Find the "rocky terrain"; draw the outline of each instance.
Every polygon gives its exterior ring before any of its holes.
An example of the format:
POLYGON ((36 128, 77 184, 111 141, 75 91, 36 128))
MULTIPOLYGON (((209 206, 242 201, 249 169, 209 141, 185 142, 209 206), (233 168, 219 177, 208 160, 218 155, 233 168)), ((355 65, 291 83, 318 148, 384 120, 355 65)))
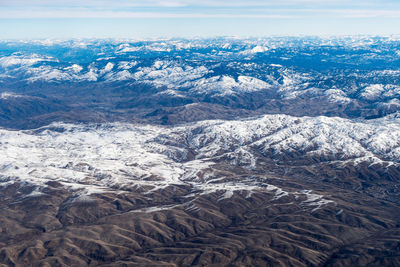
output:
POLYGON ((190 40, 176 39, 153 41, 117 40, 33 41, 0 41, 0 96, 1 108, 0 125, 7 128, 20 129, 44 126, 52 122, 134 122, 170 125, 210 119, 233 119, 266 114, 284 114, 296 116, 337 116, 347 118, 377 118, 399 111, 400 81, 400 44, 398 36, 386 37, 308 38, 279 38, 247 39, 223 38, 190 40))
POLYGON ((0 43, 0 243, 0 264, 8 266, 400 266, 400 139, 399 100, 400 42, 394 37, 350 37, 346 38, 298 38, 183 40, 140 41, 118 40, 34 41, 26 42, 4 41, 0 43))

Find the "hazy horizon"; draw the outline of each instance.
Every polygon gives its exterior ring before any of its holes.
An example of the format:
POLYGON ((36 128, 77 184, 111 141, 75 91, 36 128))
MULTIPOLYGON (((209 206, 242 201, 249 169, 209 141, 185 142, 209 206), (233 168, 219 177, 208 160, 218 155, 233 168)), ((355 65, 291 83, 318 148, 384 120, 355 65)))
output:
POLYGON ((97 1, 91 0, 75 1, 60 1, 38 0, 34 1, 20 0, 1 0, 0 5, 0 15, 1 39, 35 39, 58 38, 66 39, 79 38, 178 38, 228 36, 248 37, 273 36, 293 36, 304 35, 308 36, 333 35, 395 35, 400 33, 397 26, 400 16, 400 3, 392 0, 377 1, 371 0, 346 2, 341 0, 285 0, 278 3, 270 0, 263 1, 259 0, 247 1, 242 0, 226 1, 205 1, 198 3, 192 0, 169 0, 165 1, 147 0, 135 0, 97 1))

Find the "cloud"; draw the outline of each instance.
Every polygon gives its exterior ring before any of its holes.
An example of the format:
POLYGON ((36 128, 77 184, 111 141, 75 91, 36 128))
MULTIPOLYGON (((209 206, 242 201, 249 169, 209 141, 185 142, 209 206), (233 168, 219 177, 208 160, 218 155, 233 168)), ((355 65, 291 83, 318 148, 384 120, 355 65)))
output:
POLYGON ((353 6, 382 6, 395 3, 395 1, 383 0, 354 0, 350 1, 346 0, 282 0, 278 1, 274 0, 232 0, 228 1, 224 0, 205 0, 201 1, 195 0, 112 0, 114 1, 106 0, 29 0, 0 0, 0 6, 17 7, 25 7, 27 8, 34 7, 95 7, 99 8, 106 7, 148 7, 152 8, 163 7, 231 7, 263 7, 286 6, 298 7, 311 6, 319 7, 324 6, 334 6, 338 7, 353 6))
POLYGON ((31 18, 35 19, 46 18, 112 18, 185 18, 248 18, 271 19, 283 19, 298 18, 298 16, 291 15, 271 14, 222 14, 218 13, 212 14, 190 13, 176 13, 154 12, 124 12, 120 11, 116 12, 108 11, 100 11, 92 12, 83 10, 81 11, 74 11, 70 12, 62 11, 49 11, 7 12, 0 11, 0 17, 8 19, 18 19, 31 18))
POLYGON ((400 10, 330 10, 330 11, 333 15, 337 15, 341 17, 348 18, 379 18, 377 17, 386 18, 400 18, 400 10))
POLYGON ((251 0, 205 0, 201 1, 195 0, 79 0, 30 0, 0 0, 0 18, 14 18, 18 19, 29 18, 264 18, 268 19, 293 18, 305 18, 309 16, 325 16, 341 18, 367 18, 374 17, 399 18, 400 4, 387 0, 355 0, 351 1, 345 0, 251 0))

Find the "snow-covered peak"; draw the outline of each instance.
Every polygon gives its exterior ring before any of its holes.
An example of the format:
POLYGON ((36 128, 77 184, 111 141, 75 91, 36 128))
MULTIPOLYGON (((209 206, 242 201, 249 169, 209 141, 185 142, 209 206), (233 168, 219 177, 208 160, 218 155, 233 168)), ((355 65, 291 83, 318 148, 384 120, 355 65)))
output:
POLYGON ((7 100, 5 99, 20 98, 25 97, 27 96, 17 94, 10 92, 2 92, 0 95, 0 99, 7 100))
POLYGON ((65 68, 65 70, 71 70, 75 73, 78 73, 82 71, 83 70, 83 66, 82 68, 81 66, 77 64, 73 64, 72 66, 65 68))
MULTIPOLYGON (((86 192, 122 189, 126 186, 140 186, 149 190, 157 190, 172 184, 190 184, 201 191, 210 192, 217 190, 238 190, 236 186, 222 180, 211 187, 207 184, 207 179, 213 179, 213 173, 218 172, 218 165, 223 164, 256 168, 263 156, 279 159, 281 154, 298 161, 306 158, 315 162, 321 161, 337 161, 358 163, 362 162, 400 164, 400 121, 396 118, 391 118, 390 123, 385 119, 358 122, 339 118, 317 117, 293 117, 285 115, 267 115, 262 117, 235 121, 206 121, 193 124, 174 127, 167 127, 125 124, 120 123, 96 125, 80 125, 56 123, 36 130, 20 131, 0 130, 0 180, 4 182, 19 180, 42 186, 48 181, 55 180, 74 190, 81 189, 86 192)), ((258 186, 250 180, 245 180, 239 190, 256 190, 258 186)))
POLYGON ((14 54, 10 56, 1 57, 0 60, 0 65, 4 68, 12 67, 17 66, 31 66, 36 64, 40 62, 49 61, 55 61, 55 59, 50 57, 41 56, 36 54, 28 55, 29 56, 23 55, 14 54))
MULTIPOLYGON (((46 83, 73 83, 73 87, 83 85, 86 90, 86 83, 108 83, 104 86, 121 86, 124 82, 128 86, 147 84, 157 93, 164 90, 173 90, 195 102, 202 96, 221 98, 235 96, 243 97, 249 94, 265 95, 267 104, 269 97, 290 102, 296 99, 316 101, 353 107, 361 103, 362 109, 373 102, 382 109, 382 115, 397 110, 394 105, 383 105, 400 97, 399 68, 396 64, 396 51, 400 49, 400 43, 397 38, 389 37, 352 36, 344 38, 333 37, 329 38, 306 37, 292 38, 287 37, 263 38, 253 38, 171 39, 137 40, 127 39, 99 40, 94 39, 61 41, 57 40, 43 40, 15 42, 2 40, 0 51, 0 82, 6 88, 15 84, 22 86, 35 82, 46 83)), ((369 105, 368 109, 375 108, 369 105)))
POLYGON ((366 98, 367 99, 374 99, 380 96, 381 94, 384 90, 384 85, 380 84, 371 84, 373 85, 369 85, 363 89, 363 92, 361 93, 362 97, 366 98))

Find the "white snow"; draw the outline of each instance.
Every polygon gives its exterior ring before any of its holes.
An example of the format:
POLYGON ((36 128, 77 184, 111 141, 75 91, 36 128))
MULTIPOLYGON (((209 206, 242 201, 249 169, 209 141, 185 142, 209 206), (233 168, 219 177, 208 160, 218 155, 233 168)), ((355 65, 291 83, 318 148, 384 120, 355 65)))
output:
POLYGON ((47 61, 55 61, 55 59, 50 57, 41 56, 36 54, 28 55, 27 56, 23 55, 14 54, 10 56, 1 57, 0 60, 0 65, 4 68, 18 66, 31 66, 40 62, 47 61))
POLYGON ((154 85, 160 87, 164 86, 171 89, 178 87, 184 87, 182 88, 193 86, 193 81, 199 79, 209 72, 204 66, 196 67, 195 68, 188 65, 179 64, 175 62, 165 61, 155 61, 152 67, 147 67, 139 68, 135 74, 134 72, 134 77, 138 82, 149 83, 154 85))
POLYGON ((118 47, 118 51, 117 49, 116 53, 123 53, 136 52, 142 50, 142 47, 138 46, 131 46, 128 44, 122 44, 118 47))
POLYGON ((237 92, 251 92, 263 90, 268 90, 272 86, 264 81, 248 76, 239 76, 237 80, 230 76, 223 75, 221 76, 215 76, 208 78, 202 78, 194 82, 191 86, 193 88, 189 91, 197 94, 212 93, 216 93, 219 95, 228 95, 233 94, 237 92))
POLYGON ((48 81, 55 80, 60 80, 58 81, 67 80, 71 80, 72 76, 68 73, 64 72, 61 70, 47 66, 40 66, 36 68, 29 68, 27 71, 28 74, 33 75, 27 79, 28 81, 32 82, 40 80, 48 81))
POLYGON ((71 70, 75 73, 78 73, 82 71, 83 69, 83 67, 77 64, 73 64, 72 66, 65 68, 65 70, 71 70))
POLYGON ((254 47, 253 48, 242 51, 241 54, 245 55, 249 55, 254 54, 267 52, 269 49, 269 48, 265 46, 258 45, 254 47))
POLYGON ((134 76, 127 70, 122 70, 124 71, 120 71, 113 73, 109 73, 106 78, 109 82, 115 81, 119 81, 132 80, 134 76))
POLYGON ((381 95, 385 90, 384 85, 380 84, 371 84, 373 85, 369 85, 362 90, 361 96, 367 99, 375 99, 381 95))
POLYGON ((25 97, 27 96, 17 94, 10 92, 4 92, 0 94, 0 99, 6 100, 7 99, 18 98, 25 97))
POLYGON ((98 73, 97 75, 94 69, 90 69, 87 73, 79 77, 78 79, 82 80, 93 81, 97 81, 98 79, 98 73))
POLYGON ((300 192, 291 192, 267 183, 260 183, 249 179, 232 182, 224 173, 219 171, 215 164, 223 159, 227 163, 247 168, 257 168, 257 162, 255 153, 272 151, 276 154, 300 153, 306 155, 323 155, 334 160, 351 161, 355 164, 367 161, 373 164, 385 162, 398 165, 400 161, 400 120, 396 116, 368 121, 355 121, 339 118, 317 117, 304 117, 300 118, 284 115, 267 115, 257 118, 234 121, 206 121, 175 127, 136 125, 119 123, 98 125, 78 125, 57 123, 36 130, 14 131, 0 129, 0 184, 18 180, 30 183, 40 188, 48 181, 56 180, 72 190, 78 190, 83 202, 85 195, 101 192, 120 190, 127 186, 147 188, 148 193, 176 184, 191 185, 196 194, 218 194, 220 201, 231 197, 238 192, 267 191, 275 193, 274 201, 289 195, 305 195, 307 199, 302 203, 315 209, 332 202, 317 194, 308 191, 300 192), (186 158, 190 151, 195 154, 194 160, 186 158), (54 127, 65 131, 53 131, 54 127))
POLYGON ((347 94, 341 90, 337 89, 329 89, 324 92, 324 94, 328 96, 328 98, 331 102, 338 103, 350 103, 351 101, 351 100, 348 96, 347 98, 347 94))
POLYGON ((316 207, 312 209, 311 212, 313 212, 319 209, 323 206, 331 203, 335 203, 334 201, 322 198, 325 196, 314 193, 313 194, 311 190, 303 190, 295 194, 300 195, 305 195, 307 199, 302 202, 301 204, 305 205, 303 206, 307 206, 316 207))
POLYGON ((110 62, 108 62, 104 68, 104 70, 103 68, 100 72, 100 75, 102 75, 106 73, 111 71, 114 67, 114 64, 110 62))
POLYGON ((252 48, 250 52, 253 53, 262 53, 268 51, 269 49, 268 47, 258 46, 254 47, 253 50, 252 48))
POLYGON ((119 69, 128 70, 132 68, 138 64, 138 62, 136 61, 121 61, 118 63, 118 67, 119 69))
POLYGON ((169 205, 157 206, 145 208, 134 210, 133 210, 129 212, 136 213, 148 213, 160 211, 169 210, 183 205, 177 205, 169 205))

